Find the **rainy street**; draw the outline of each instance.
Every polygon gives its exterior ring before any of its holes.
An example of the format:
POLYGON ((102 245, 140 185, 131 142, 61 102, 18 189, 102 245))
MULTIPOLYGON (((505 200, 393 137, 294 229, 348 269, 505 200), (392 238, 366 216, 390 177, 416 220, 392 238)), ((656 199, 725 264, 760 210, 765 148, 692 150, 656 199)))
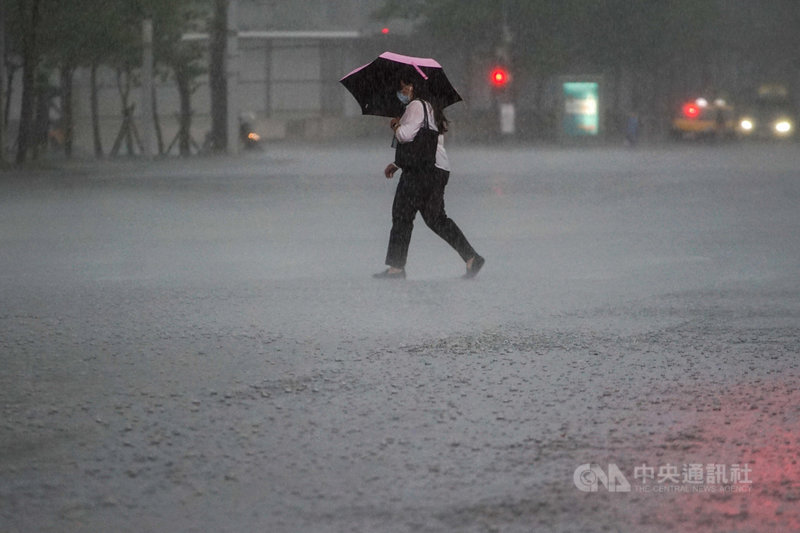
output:
POLYGON ((405 281, 372 279, 383 267, 395 184, 381 175, 392 154, 384 138, 347 145, 277 143, 256 154, 191 160, 75 162, 0 173, 0 532, 399 532, 800 531, 800 154, 795 143, 581 148, 455 144, 448 150, 453 169, 445 198, 447 211, 487 262, 477 279, 463 280, 464 265, 456 254, 417 218, 405 281))

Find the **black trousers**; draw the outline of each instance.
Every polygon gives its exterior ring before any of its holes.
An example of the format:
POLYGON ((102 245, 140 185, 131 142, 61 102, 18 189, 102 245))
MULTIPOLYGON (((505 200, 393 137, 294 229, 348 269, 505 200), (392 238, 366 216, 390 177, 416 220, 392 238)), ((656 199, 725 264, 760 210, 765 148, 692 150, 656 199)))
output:
POLYGON ((415 215, 419 211, 428 227, 454 248, 465 262, 477 254, 454 221, 447 217, 444 207, 444 191, 449 178, 449 172, 436 168, 431 170, 403 170, 395 194, 392 210, 392 225, 386 259, 386 264, 392 267, 405 268, 415 215))

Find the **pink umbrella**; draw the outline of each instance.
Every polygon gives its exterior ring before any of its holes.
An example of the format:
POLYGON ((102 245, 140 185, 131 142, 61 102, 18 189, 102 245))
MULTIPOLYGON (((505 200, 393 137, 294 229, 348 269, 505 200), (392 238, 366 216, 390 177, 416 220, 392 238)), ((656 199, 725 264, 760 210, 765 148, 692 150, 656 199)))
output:
POLYGON ((424 94, 442 108, 463 100, 448 79, 439 63, 433 59, 407 56, 386 51, 373 61, 354 70, 339 80, 353 95, 361 107, 362 114, 392 117, 401 115, 404 107, 395 96, 401 80, 414 84, 419 93, 424 94))

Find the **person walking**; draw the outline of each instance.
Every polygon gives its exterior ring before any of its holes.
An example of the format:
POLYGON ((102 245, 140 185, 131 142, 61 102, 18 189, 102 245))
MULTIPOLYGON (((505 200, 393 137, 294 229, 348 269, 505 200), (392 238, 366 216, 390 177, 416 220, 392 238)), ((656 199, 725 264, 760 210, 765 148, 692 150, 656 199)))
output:
POLYGON ((447 121, 441 108, 428 94, 422 81, 415 83, 401 80, 397 96, 405 106, 405 111, 401 117, 391 119, 390 126, 395 133, 396 147, 395 161, 386 166, 384 176, 390 180, 401 167, 402 171, 395 193, 392 209, 392 224, 385 263, 389 268, 373 276, 382 279, 406 279, 405 268, 415 215, 419 211, 428 227, 454 248, 466 265, 465 278, 474 278, 484 265, 485 259, 476 252, 454 221, 446 215, 444 205, 444 191, 449 179, 450 166, 443 142, 444 134, 447 130, 447 121), (435 156, 422 153, 435 150, 435 156), (410 151, 412 145, 417 147, 410 151))

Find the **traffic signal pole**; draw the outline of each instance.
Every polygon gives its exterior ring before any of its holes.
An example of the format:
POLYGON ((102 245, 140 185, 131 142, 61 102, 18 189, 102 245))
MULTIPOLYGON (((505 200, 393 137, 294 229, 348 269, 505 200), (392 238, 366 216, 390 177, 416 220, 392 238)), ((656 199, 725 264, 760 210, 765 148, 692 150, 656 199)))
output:
POLYGON ((515 109, 511 83, 511 56, 512 36, 508 24, 507 1, 503 0, 501 4, 502 16, 501 41, 496 50, 496 58, 498 65, 492 72, 492 82, 495 88, 495 99, 498 116, 498 126, 500 135, 504 137, 514 135, 516 131, 515 124, 515 109))

